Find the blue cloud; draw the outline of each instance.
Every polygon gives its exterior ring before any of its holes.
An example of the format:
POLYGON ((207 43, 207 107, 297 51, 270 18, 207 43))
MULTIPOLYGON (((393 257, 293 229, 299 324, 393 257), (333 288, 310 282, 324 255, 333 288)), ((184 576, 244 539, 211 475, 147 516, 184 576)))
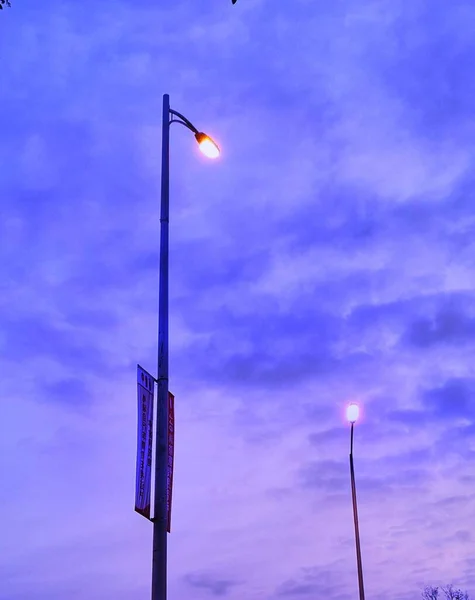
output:
POLYGON ((193 588, 202 589, 210 593, 211 595, 220 597, 227 596, 232 589, 239 583, 236 581, 214 577, 201 573, 189 573, 184 576, 184 579, 187 584, 193 588))
POLYGON ((336 600, 346 600, 349 596, 346 592, 342 592, 338 582, 338 570, 342 565, 332 565, 327 568, 317 567, 302 569, 298 576, 293 579, 289 579, 281 583, 275 591, 275 597, 293 597, 297 598, 302 597, 327 597, 336 600))
POLYGON ((424 407, 439 419, 449 420, 459 417, 472 418, 475 414, 474 402, 475 394, 475 380, 464 378, 454 378, 448 380, 441 386, 425 391, 423 395, 424 407))
POLYGON ((8 349, 8 355, 11 360, 23 361, 39 356, 65 361, 71 366, 75 365, 87 370, 100 370, 109 371, 110 365, 101 353, 93 344, 91 339, 68 327, 60 326, 51 322, 46 316, 30 317, 12 319, 3 327, 4 341, 4 347, 8 349))
MULTIPOLYGON (((401 11, 398 19, 388 33, 392 44, 387 44, 383 54, 385 62, 384 82, 404 103, 410 112, 413 126, 423 135, 440 139, 468 120, 473 108, 466 86, 466 73, 475 55, 475 47, 460 37, 460 22, 470 13, 472 8, 468 2, 462 1, 455 4, 453 12, 448 16, 444 2, 434 2, 430 6, 421 2, 414 3, 411 11, 401 11)), ((376 58, 381 60, 381 54, 376 58)))
POLYGON ((408 334, 408 338, 413 345, 423 348, 442 343, 457 344, 472 341, 475 337, 475 320, 468 315, 461 312, 455 308, 442 309, 435 314, 433 319, 423 317, 418 319, 411 324, 408 334))

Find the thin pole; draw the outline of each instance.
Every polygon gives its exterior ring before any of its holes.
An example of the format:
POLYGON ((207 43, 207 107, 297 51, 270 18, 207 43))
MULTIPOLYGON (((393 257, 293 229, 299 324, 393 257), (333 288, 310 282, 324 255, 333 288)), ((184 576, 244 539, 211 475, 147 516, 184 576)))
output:
POLYGON ((352 498, 354 522, 356 547, 357 565, 359 592, 359 600, 365 600, 363 577, 363 573, 361 553, 357 506, 356 489, 354 468, 353 459, 353 447, 354 423, 351 423, 350 459, 350 468, 351 480, 352 498))
POLYGON ((158 351, 157 406, 155 471, 153 535, 152 580, 152 600, 166 600, 167 594, 167 460, 168 393, 168 364, 169 360, 168 327, 168 273, 169 251, 169 98, 166 93, 163 97, 162 130, 162 159, 161 182, 159 282, 159 316, 158 351))

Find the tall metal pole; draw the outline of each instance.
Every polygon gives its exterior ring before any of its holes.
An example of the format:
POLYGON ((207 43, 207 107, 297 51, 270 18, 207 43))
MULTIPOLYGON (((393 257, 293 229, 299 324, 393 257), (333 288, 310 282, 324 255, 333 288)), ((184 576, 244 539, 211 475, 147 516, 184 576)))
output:
POLYGON ((160 220, 159 294, 159 308, 157 400, 156 440, 154 502, 153 536, 152 579, 152 600, 166 600, 167 594, 167 469, 168 387, 169 338, 168 331, 168 275, 169 253, 169 144, 170 112, 169 97, 166 93, 163 97, 162 130, 161 199, 160 220))
POLYGON ((357 565, 359 592, 359 600, 365 600, 363 577, 363 573, 361 553, 360 542, 358 518, 357 506, 356 489, 354 468, 353 459, 353 448, 354 424, 352 421, 351 426, 350 456, 350 468, 351 480, 352 498, 354 522, 356 547, 357 565))

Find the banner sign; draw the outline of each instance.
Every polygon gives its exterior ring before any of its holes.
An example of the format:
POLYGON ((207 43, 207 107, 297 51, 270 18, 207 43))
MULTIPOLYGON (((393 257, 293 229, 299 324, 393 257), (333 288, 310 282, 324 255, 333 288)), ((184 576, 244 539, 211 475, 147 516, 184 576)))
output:
POLYGON ((167 480, 167 531, 171 532, 171 512, 172 498, 173 478, 174 456, 175 423, 174 406, 174 395, 169 392, 168 397, 168 457, 167 480))
POLYGON ((138 412, 137 449, 136 472, 135 510, 148 519, 150 519, 151 497, 152 446, 153 442, 153 413, 154 387, 155 379, 146 371, 138 365, 137 372, 138 412))

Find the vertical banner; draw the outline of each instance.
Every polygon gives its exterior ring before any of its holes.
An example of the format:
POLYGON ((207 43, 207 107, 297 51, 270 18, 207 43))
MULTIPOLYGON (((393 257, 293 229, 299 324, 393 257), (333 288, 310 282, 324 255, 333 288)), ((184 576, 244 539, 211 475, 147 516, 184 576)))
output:
POLYGON ((174 456, 175 426, 174 401, 174 395, 169 392, 168 395, 168 457, 167 480, 167 531, 171 532, 171 512, 172 500, 173 478, 174 456))
POLYGON ((138 414, 137 447, 136 472, 135 511, 139 513, 150 520, 151 496, 152 445, 153 441, 153 412, 154 386, 155 380, 150 374, 138 365, 137 370, 138 414))

